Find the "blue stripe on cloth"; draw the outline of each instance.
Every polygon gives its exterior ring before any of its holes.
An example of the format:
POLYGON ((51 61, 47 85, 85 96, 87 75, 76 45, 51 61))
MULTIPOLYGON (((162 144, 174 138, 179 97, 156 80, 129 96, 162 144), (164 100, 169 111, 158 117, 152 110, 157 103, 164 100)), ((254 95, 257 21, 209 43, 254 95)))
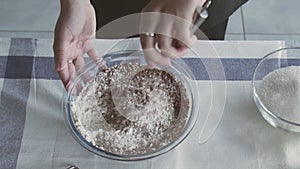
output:
MULTIPOLYGON (((209 63, 211 62, 215 63, 216 66, 220 66, 220 61, 221 63, 225 74, 226 80, 239 80, 244 81, 251 80, 254 70, 260 59, 247 59, 225 58, 218 59, 212 58, 201 58, 203 59, 195 58, 184 58, 184 60, 194 74, 196 79, 199 80, 224 80, 222 75, 218 76, 214 78, 213 77, 209 77, 209 73, 207 72, 207 68, 205 67, 205 63, 209 63)), ((209 64, 212 65, 214 64, 209 64)))
POLYGON ((49 57, 36 57, 35 60, 34 71, 33 78, 40 79, 55 79, 55 80, 59 79, 59 77, 55 69, 54 59, 49 57))
MULTIPOLYGON (((0 137, 0 151, 2 155, 0 157, 0 168, 16 168, 17 159, 19 154, 24 127, 25 121, 26 110, 27 100, 29 95, 30 87, 30 79, 20 79, 16 80, 4 79, 3 86, 1 93, 0 116, 0 130, 1 128, 0 137)), ((30 77, 31 71, 33 64, 32 57, 22 57, 25 56, 33 56, 35 52, 36 44, 34 40, 30 39, 19 39, 11 39, 9 54, 7 58, 5 75, 3 76, 12 78, 16 77, 20 78, 25 77, 27 78, 30 77), (21 56, 19 57, 9 57, 11 56, 21 56)))
POLYGON ((209 79, 209 76, 203 63, 200 59, 192 58, 185 58, 184 61, 189 67, 190 69, 193 73, 195 77, 195 79, 200 80, 209 79))
POLYGON ((251 80, 255 69, 257 64, 259 63, 260 59, 240 59, 240 65, 241 71, 240 69, 241 75, 241 80, 251 80))
MULTIPOLYGON (((223 58, 219 59, 211 58, 201 58, 203 59, 195 58, 183 58, 184 62, 188 65, 192 72, 194 73, 196 80, 224 80, 222 76, 210 77, 206 67, 205 68, 205 63, 216 63, 215 65, 220 66, 220 62, 221 62, 226 76, 226 80, 231 80, 248 81, 252 79, 252 76, 256 66, 260 60, 259 58, 254 59, 246 58, 247 59, 233 58, 223 58)), ((55 69, 53 57, 34 57, 24 56, 20 57, 14 56, 9 56, 10 66, 16 68, 7 68, 12 72, 7 72, 3 78, 0 73, 0 78, 17 79, 25 79, 29 78, 38 79, 49 79, 58 80, 59 77, 55 69), (31 73, 32 66, 32 62, 34 62, 33 73, 31 73)), ((290 59, 286 62, 281 61, 281 63, 286 63, 289 65, 300 65, 300 59, 290 59)), ((5 57, 0 57, 0 62, 4 61, 5 57)), ((111 64, 118 64, 118 62, 115 62, 111 64)), ((1 72, 3 68, 0 67, 1 72)), ((215 64, 210 64, 210 66, 213 65, 215 64)), ((274 59, 274 64, 276 61, 274 59)), ((269 63, 272 64, 272 62, 269 63)))
MULTIPOLYGON (((251 80, 254 69, 257 64, 259 60, 260 59, 221 59, 221 62, 225 72, 226 80, 251 80)), ((35 77, 32 78, 41 79, 51 79, 58 80, 59 78, 55 70, 54 66, 54 62, 52 57, 39 57, 35 58, 35 68, 34 73, 35 71, 35 77)), ((215 59, 209 58, 200 59, 194 58, 184 58, 184 61, 189 67, 193 73, 197 81, 198 80, 225 80, 221 77, 211 78, 209 76, 204 63, 211 62, 220 62, 215 59)), ((112 66, 114 64, 118 64, 118 62, 116 62, 108 66, 112 66)))
POLYGON ((9 55, 11 56, 8 56, 5 74, 4 78, 9 79, 31 79, 33 62, 34 61, 32 56, 15 56, 9 55))
POLYGON ((6 66, 7 60, 7 56, 0 56, 0 78, 3 78, 5 75, 6 66))

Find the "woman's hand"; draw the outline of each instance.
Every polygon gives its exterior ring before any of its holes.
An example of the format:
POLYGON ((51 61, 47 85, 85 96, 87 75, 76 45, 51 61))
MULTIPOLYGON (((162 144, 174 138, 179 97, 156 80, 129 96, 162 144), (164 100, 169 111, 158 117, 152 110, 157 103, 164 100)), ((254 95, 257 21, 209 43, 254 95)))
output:
POLYGON ((188 49, 197 39, 195 35, 191 34, 190 29, 192 25, 195 9, 196 11, 197 6, 202 6, 205 0, 151 0, 147 6, 142 10, 141 18, 140 33, 140 39, 142 47, 144 50, 145 58, 149 66, 153 67, 157 64, 168 66, 171 64, 170 58, 179 58, 186 54, 188 49))
POLYGON ((96 22, 95 13, 94 9, 89 0, 61 0, 61 10, 60 15, 56 24, 55 30, 55 34, 53 48, 54 52, 55 62, 56 69, 63 83, 67 90, 73 82, 76 70, 77 70, 83 66, 84 62, 82 55, 87 52, 92 59, 96 60, 100 58, 100 57, 94 46, 94 39, 96 30, 96 22))

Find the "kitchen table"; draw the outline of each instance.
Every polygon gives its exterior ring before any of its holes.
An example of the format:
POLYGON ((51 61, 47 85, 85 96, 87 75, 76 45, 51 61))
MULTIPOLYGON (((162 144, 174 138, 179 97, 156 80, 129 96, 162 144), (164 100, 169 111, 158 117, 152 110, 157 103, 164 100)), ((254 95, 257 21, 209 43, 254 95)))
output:
MULTIPOLYGON (((300 42, 292 41, 198 41, 192 48, 196 55, 190 52, 183 58, 195 75, 194 87, 198 87, 200 93, 198 102, 200 107, 198 121, 190 134, 182 143, 169 153, 149 160, 132 162, 115 161, 103 158, 93 154, 82 147, 74 140, 65 125, 63 112, 61 108, 63 97, 66 92, 54 68, 52 45, 53 39, 9 38, 0 38, 0 149, 0 169, 7 169, 63 169, 74 164, 81 169, 106 169, 137 168, 142 169, 162 168, 191 169, 281 169, 300 168, 300 134, 289 132, 270 126, 263 118, 256 107, 252 97, 251 78, 256 65, 262 57, 268 53, 277 49, 289 46, 300 46, 300 42)), ((99 51, 103 53, 120 50, 140 48, 138 39, 114 40, 96 39, 96 45, 99 51)))

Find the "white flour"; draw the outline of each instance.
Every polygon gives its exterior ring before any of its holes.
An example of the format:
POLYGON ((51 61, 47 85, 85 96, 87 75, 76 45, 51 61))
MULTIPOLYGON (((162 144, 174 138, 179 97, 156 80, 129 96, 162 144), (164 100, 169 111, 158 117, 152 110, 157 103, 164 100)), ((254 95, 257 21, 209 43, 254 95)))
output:
POLYGON ((290 67, 282 68, 278 69, 270 73, 263 78, 262 84, 260 88, 258 93, 264 105, 273 113, 286 120, 300 124, 300 66, 288 66, 290 67))
POLYGON ((87 83, 77 98, 72 104, 71 108, 74 113, 75 125, 79 131, 86 139, 94 145, 108 152, 125 155, 133 155, 151 152, 173 141, 181 132, 185 125, 189 108, 189 102, 186 96, 185 90, 181 84, 174 79, 172 80, 173 76, 166 76, 166 72, 156 71, 142 71, 145 73, 134 77, 129 77, 128 72, 139 71, 146 69, 138 64, 127 64, 112 68, 105 72, 101 72, 96 78, 87 83), (182 107, 178 108, 180 100, 184 103, 182 107))

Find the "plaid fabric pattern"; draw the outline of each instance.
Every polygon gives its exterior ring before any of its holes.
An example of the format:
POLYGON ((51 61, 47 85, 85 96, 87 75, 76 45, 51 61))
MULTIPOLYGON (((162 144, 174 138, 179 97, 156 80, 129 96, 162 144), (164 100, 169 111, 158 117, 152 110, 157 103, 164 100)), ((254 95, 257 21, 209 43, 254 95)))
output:
MULTIPOLYGON (((1 93, 0 102, 0 167, 2 169, 7 169, 16 168, 21 145, 22 141, 26 140, 23 135, 26 118, 26 114, 28 110, 28 98, 32 93, 42 91, 42 89, 35 89, 36 91, 31 91, 32 85, 37 80, 44 80, 50 84, 53 84, 50 82, 60 83, 59 78, 55 70, 54 65, 52 49, 52 40, 46 39, 14 38, 0 39, 0 89, 1 93)), ((203 63, 212 62, 215 58, 205 57, 200 59, 195 57, 185 57, 184 60, 193 72, 197 80, 205 80, 250 81, 255 67, 265 51, 256 56, 254 52, 252 57, 243 57, 234 55, 225 57, 219 56, 225 73, 226 79, 210 78, 203 63)), ((216 42, 216 45, 227 46, 234 43, 230 42, 216 42)), ((275 45, 278 43, 271 43, 269 50, 273 49, 274 51, 279 45, 275 45)), ((48 94, 51 98, 51 91, 46 91, 45 94, 48 94)), ((53 99, 55 103, 59 104, 60 100, 53 99)), ((34 164, 39 162, 32 159, 34 164)), ((250 47, 253 43, 249 42, 250 47)), ((228 52, 226 49, 224 53, 228 52)), ((39 98, 37 97, 37 103, 39 98)), ((57 85, 62 88, 62 86, 57 85)))

